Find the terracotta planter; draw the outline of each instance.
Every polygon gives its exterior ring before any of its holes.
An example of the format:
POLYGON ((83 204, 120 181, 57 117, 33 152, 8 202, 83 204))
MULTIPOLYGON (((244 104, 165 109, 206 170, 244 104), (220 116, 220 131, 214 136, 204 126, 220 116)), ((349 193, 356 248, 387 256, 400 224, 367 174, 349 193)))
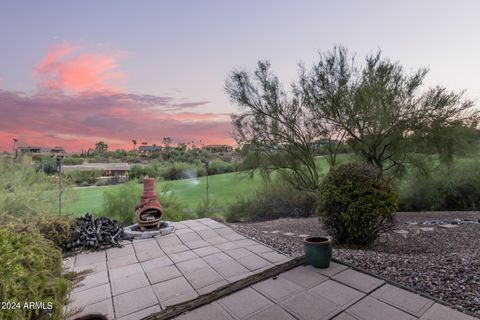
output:
POLYGON ((324 237, 310 237, 304 239, 304 250, 307 261, 315 268, 327 268, 329 267, 332 255, 332 248, 331 239, 324 237))

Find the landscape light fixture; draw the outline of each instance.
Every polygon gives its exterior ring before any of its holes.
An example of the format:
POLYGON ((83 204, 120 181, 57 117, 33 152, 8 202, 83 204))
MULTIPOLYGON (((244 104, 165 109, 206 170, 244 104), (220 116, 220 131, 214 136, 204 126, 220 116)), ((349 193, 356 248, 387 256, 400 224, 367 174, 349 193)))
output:
POLYGON ((204 160, 203 163, 205 167, 206 171, 206 185, 207 201, 207 205, 209 202, 209 183, 208 176, 209 176, 208 172, 209 166, 209 162, 208 160, 204 160))
POLYGON ((58 175, 58 189, 59 187, 58 195, 59 211, 59 215, 61 215, 61 210, 62 206, 61 199, 63 191, 62 192, 61 175, 62 165, 64 157, 64 155, 62 154, 57 154, 56 156, 55 154, 56 163, 56 167, 58 175))

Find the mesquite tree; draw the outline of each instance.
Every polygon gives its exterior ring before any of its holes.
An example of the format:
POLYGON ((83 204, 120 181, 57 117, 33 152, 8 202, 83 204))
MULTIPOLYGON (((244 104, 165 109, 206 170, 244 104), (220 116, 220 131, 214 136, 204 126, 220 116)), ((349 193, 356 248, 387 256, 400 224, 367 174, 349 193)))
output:
POLYGON ((337 47, 332 52, 321 54, 319 60, 309 72, 302 68, 299 81, 305 103, 316 120, 327 123, 345 133, 346 138, 353 150, 367 162, 382 170, 403 170, 406 164, 414 160, 416 154, 426 152, 428 145, 435 144, 437 150, 446 150, 451 153, 446 158, 451 158, 453 152, 458 151, 452 148, 443 148, 451 143, 452 135, 456 132, 452 127, 462 127, 477 128, 478 110, 473 108, 473 102, 463 97, 463 92, 456 93, 439 86, 423 89, 423 81, 428 72, 426 68, 421 68, 411 74, 406 73, 401 65, 381 56, 381 52, 366 56, 364 65, 359 67, 344 47, 337 47))
POLYGON ((295 85, 289 93, 285 91, 277 77, 270 72, 270 63, 260 61, 253 75, 245 71, 234 71, 226 83, 226 91, 234 102, 244 107, 244 113, 231 115, 235 129, 234 136, 239 145, 248 145, 249 151, 259 155, 259 159, 263 159, 267 161, 259 161, 259 165, 266 164, 261 168, 266 172, 273 170, 277 170, 294 185, 300 189, 311 190, 317 190, 319 182, 319 172, 313 156, 313 141, 329 131, 322 128, 319 121, 314 121, 312 112, 304 105, 301 91, 295 85))
POLYGON ((331 163, 335 164, 335 157, 340 143, 347 142, 354 152, 370 164, 382 170, 404 170, 406 163, 413 163, 419 153, 439 152, 442 158, 450 159, 463 144, 457 143, 462 137, 458 132, 477 132, 478 112, 474 107, 472 101, 464 97, 464 93, 451 92, 442 87, 424 88, 423 81, 429 70, 421 68, 409 75, 400 64, 383 57, 380 52, 366 56, 364 65, 359 65, 344 47, 335 47, 333 51, 321 54, 310 70, 300 65, 299 79, 287 91, 271 71, 269 62, 260 61, 253 74, 245 71, 234 71, 226 81, 226 91, 233 102, 243 107, 241 112, 232 116, 234 136, 238 143, 259 154, 264 169, 281 171, 300 189, 317 190, 319 185, 318 167, 315 163, 313 146, 315 141, 326 141, 331 163), (453 130, 454 126, 469 130, 453 130))

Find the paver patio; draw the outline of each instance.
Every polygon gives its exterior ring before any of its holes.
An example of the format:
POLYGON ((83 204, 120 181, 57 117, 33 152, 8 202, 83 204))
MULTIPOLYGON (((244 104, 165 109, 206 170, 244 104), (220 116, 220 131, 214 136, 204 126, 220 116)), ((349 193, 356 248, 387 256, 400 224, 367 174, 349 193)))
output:
POLYGON ((287 256, 280 254, 272 249, 237 233, 225 225, 210 219, 199 219, 175 223, 175 232, 166 236, 124 243, 123 248, 112 248, 105 251, 80 254, 65 261, 67 268, 76 271, 92 269, 92 273, 86 276, 81 285, 72 291, 67 309, 84 308, 84 312, 76 315, 99 312, 107 315, 114 320, 137 319, 159 311, 170 305, 192 299, 198 296, 212 291, 219 287, 259 272, 289 260, 287 256))
MULTIPOLYGON (((71 302, 67 308, 84 307, 83 314, 96 312, 106 314, 112 319, 124 320, 141 318, 162 310, 167 306, 192 299, 227 284, 287 261, 289 258, 276 252, 270 248, 237 233, 225 225, 209 219, 199 219, 176 223, 176 233, 154 239, 138 240, 121 248, 113 248, 106 251, 78 255, 66 261, 67 267, 74 270, 94 269, 93 273, 87 276, 82 285, 71 292, 71 302)), ((177 320, 325 320, 405 320, 409 319, 432 320, 473 320, 476 319, 433 301, 337 263, 332 263, 328 269, 316 269, 308 265, 298 267, 258 283, 179 316, 177 320)))

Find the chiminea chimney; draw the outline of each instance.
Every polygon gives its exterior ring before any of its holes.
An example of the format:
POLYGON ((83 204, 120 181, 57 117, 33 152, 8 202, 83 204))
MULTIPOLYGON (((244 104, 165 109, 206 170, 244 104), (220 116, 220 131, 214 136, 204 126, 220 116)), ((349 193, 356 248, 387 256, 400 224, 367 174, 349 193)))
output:
POLYGON ((144 231, 144 230, 160 228, 161 220, 163 214, 163 210, 159 201, 156 195, 154 186, 155 180, 152 178, 144 178, 144 190, 139 202, 135 209, 135 214, 140 230, 144 231))

